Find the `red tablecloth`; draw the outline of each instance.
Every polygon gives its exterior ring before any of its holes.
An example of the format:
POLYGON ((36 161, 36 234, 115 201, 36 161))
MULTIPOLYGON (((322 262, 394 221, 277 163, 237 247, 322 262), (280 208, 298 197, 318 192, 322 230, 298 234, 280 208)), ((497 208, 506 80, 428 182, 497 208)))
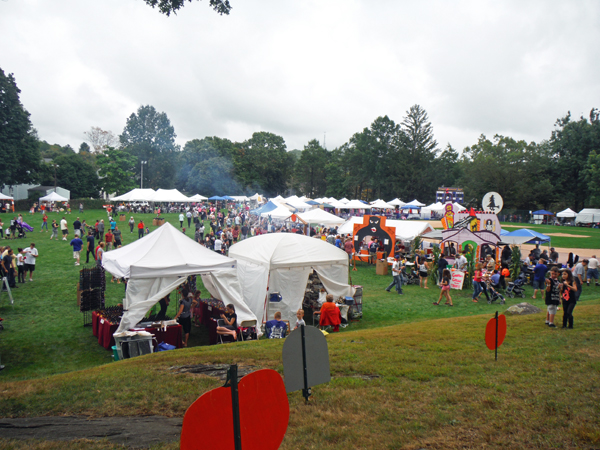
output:
MULTIPOLYGON (((92 323, 94 334, 98 339, 98 343, 106 349, 111 349, 111 347, 115 345, 115 341, 113 335, 116 331, 119 325, 111 325, 108 321, 103 319, 94 312, 92 316, 92 323)), ((152 333, 157 340, 153 341, 155 348, 158 343, 164 342, 175 346, 178 348, 182 348, 182 329, 181 325, 174 325, 167 327, 166 331, 154 328, 146 328, 143 330, 152 333)))

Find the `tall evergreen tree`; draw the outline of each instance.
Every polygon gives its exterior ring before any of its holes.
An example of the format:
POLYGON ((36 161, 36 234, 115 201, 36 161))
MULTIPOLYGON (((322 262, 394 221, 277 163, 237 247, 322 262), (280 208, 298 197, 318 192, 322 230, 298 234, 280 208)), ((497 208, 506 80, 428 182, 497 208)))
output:
POLYGON ((0 184, 5 185, 14 185, 24 183, 33 183, 38 180, 41 168, 41 156, 37 141, 36 133, 29 119, 30 115, 22 105, 19 97, 20 91, 12 74, 5 75, 4 71, 0 68, 0 184))

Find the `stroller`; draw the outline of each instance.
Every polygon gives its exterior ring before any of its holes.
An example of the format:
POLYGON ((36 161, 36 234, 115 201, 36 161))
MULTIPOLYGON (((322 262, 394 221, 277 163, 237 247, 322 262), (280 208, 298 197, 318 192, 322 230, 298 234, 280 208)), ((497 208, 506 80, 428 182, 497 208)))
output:
POLYGON ((408 273, 406 272, 406 268, 402 268, 401 273, 402 283, 405 285, 417 284, 417 286, 420 282, 418 274, 414 271, 414 266, 410 266, 410 272, 408 273))
POLYGON ((498 300, 500 300, 500 304, 505 304, 505 297, 499 293, 500 292, 496 289, 500 286, 492 284, 490 279, 489 278, 486 280, 487 290, 490 297, 488 301, 488 304, 492 304, 494 302, 498 300))
POLYGON ((524 286, 526 282, 526 273, 521 272, 514 282, 509 282, 506 290, 506 294, 511 298, 515 298, 515 295, 519 295, 523 298, 525 298, 525 291, 524 286))

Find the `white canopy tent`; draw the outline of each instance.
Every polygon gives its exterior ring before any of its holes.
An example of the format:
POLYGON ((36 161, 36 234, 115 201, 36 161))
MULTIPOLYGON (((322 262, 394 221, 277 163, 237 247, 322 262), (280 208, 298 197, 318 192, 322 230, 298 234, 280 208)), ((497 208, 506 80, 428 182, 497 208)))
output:
POLYGON ((585 208, 580 211, 576 216, 575 224, 584 223, 593 223, 600 222, 600 209, 595 209, 585 208))
POLYGON ((277 201, 271 200, 271 202, 277 205, 277 208, 270 211, 264 212, 259 215, 264 218, 268 218, 269 216, 273 219, 280 220, 284 220, 290 217, 292 213, 290 209, 278 203, 277 201))
POLYGON ((185 282, 189 275, 201 275, 203 283, 211 295, 235 306, 239 322, 246 320, 256 320, 255 316, 242 299, 242 292, 237 275, 236 262, 230 258, 215 253, 202 246, 179 231, 168 222, 150 234, 123 247, 104 253, 102 264, 105 269, 116 277, 129 279, 124 306, 125 311, 117 332, 125 331, 135 326, 159 300, 185 282))
POLYGON ((249 199, 258 203, 262 203, 263 201, 263 196, 257 193, 254 194, 254 195, 249 198, 249 199))
POLYGON ((311 210, 305 213, 299 213, 298 216, 304 221, 309 224, 337 225, 342 224, 345 220, 333 214, 327 212, 319 208, 311 210))
POLYGON ((193 202, 200 202, 208 199, 208 198, 199 194, 196 194, 196 195, 189 197, 189 200, 193 202))
POLYGON ((194 201, 184 195, 176 189, 158 189, 152 197, 148 201, 160 203, 161 202, 167 202, 186 203, 194 201))
POLYGON ((409 202, 402 206, 409 206, 422 207, 426 205, 420 202, 416 199, 412 200, 414 201, 409 202))
POLYGON ((340 209, 371 209, 371 205, 360 202, 362 201, 356 200, 351 200, 343 205, 340 209))
POLYGON ((566 209, 558 213, 557 212, 556 217, 561 218, 574 218, 578 215, 577 214, 576 212, 569 208, 566 209))
POLYGON ((425 208, 431 210, 429 211, 441 212, 439 211, 444 211, 445 207, 445 205, 440 202, 436 202, 425 207, 425 208))
POLYGON ((14 200, 14 198, 1 193, 0 191, 0 200, 14 200))
POLYGON ((348 200, 348 199, 344 197, 345 198, 343 198, 338 201, 344 204, 346 204, 351 200, 348 200))
POLYGON ((68 199, 60 195, 55 192, 51 192, 51 193, 43 197, 40 197, 39 200, 41 202, 64 202, 69 201, 68 199))
MULTIPOLYGON (((398 239, 406 241, 410 241, 421 234, 433 231, 435 229, 428 222, 403 220, 386 220, 386 226, 394 227, 396 231, 394 236, 398 239)), ((353 236, 354 228, 354 224, 363 223, 363 217, 352 217, 338 228, 338 233, 344 235, 348 234, 353 236)))
POLYGON ((243 202, 251 200, 246 196, 230 196, 235 199, 235 201, 239 202, 243 202))
POLYGON ((265 301, 268 293, 279 292, 283 300, 275 305, 282 314, 282 319, 294 323, 295 314, 302 306, 309 274, 314 269, 318 274, 327 292, 337 297, 354 295, 354 288, 348 285, 348 256, 344 251, 319 239, 291 233, 272 233, 253 237, 237 243, 230 248, 229 256, 237 260, 238 277, 243 289, 244 300, 256 317, 264 319, 272 319, 273 310, 267 318, 268 305, 265 301))
POLYGON ((454 212, 461 211, 465 210, 467 208, 462 205, 456 202, 454 202, 453 205, 453 210, 454 212))
POLYGON ((398 198, 396 198, 387 203, 391 204, 389 205, 400 206, 404 206, 405 204, 406 203, 402 201, 398 198))
POLYGON ((110 200, 115 201, 124 201, 128 202, 143 201, 147 201, 154 196, 155 192, 153 189, 142 189, 136 188, 120 196, 115 197, 110 200))
POLYGON ((379 199, 373 202, 371 202, 371 206, 372 208, 389 209, 395 209, 395 206, 385 202, 385 201, 379 199))

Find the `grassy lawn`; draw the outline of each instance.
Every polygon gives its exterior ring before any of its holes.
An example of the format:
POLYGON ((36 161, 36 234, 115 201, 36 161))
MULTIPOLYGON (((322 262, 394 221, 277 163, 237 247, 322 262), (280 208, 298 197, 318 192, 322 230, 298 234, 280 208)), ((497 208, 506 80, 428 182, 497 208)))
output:
MULTIPOLYGON (((526 299, 507 299, 507 306, 472 303, 470 291, 452 292, 455 307, 432 306, 440 291, 434 286, 427 290, 407 285, 403 297, 384 291, 392 276, 376 276, 374 267, 359 262, 356 272, 350 272, 354 284, 364 285, 362 320, 328 337, 333 382, 315 388, 314 400, 306 406, 299 392, 290 394, 290 424, 282 449, 313 448, 501 448, 600 448, 600 329, 597 318, 600 313, 600 288, 585 288, 581 301, 575 310, 575 330, 548 329, 543 323, 543 315, 508 317, 509 333, 496 362, 482 340, 486 323, 496 310, 502 311, 512 304, 527 301, 543 309, 543 300, 530 300, 532 290, 528 286, 526 299)), ((111 353, 99 346, 90 327, 82 327, 83 320, 75 301, 79 267, 74 267, 71 249, 66 241, 49 241, 50 233, 39 233, 40 217, 27 221, 37 229, 23 241, 12 241, 13 248, 35 241, 40 254, 33 281, 14 290, 15 304, 10 306, 5 293, 0 304, 0 316, 5 319, 5 330, 0 333, 0 353, 7 368, 0 373, 0 417, 83 414, 93 416, 146 415, 182 416, 189 405, 203 392, 223 384, 216 379, 188 374, 173 374, 168 368, 177 365, 207 363, 238 363, 275 369, 282 373, 281 341, 258 341, 219 346, 206 346, 206 333, 200 328, 192 328, 191 343, 195 347, 112 363, 111 353)), ((74 448, 122 448, 106 443, 9 442, 0 438, 0 448, 74 448)), ((123 286, 107 282, 107 305, 120 303, 124 295, 123 286)), ((80 215, 90 223, 107 215, 102 211, 89 211, 80 215)), ((557 232, 599 232, 591 229, 548 227, 557 232)), ((136 230, 130 235, 128 228, 123 230, 124 245, 137 238, 136 230)), ((166 219, 179 227, 176 213, 166 219)), ((147 221, 152 215, 133 215, 147 221)), ((168 314, 175 315, 173 301, 168 314)), ((70 224, 77 215, 66 216, 70 224)), ((163 448, 179 448, 176 443, 163 448)))
POLYGON ((514 231, 521 228, 528 228, 543 234, 551 234, 556 233, 579 236, 582 237, 556 236, 551 236, 551 245, 555 247, 566 248, 571 248, 600 249, 600 229, 588 228, 569 226, 537 225, 529 224, 521 224, 510 222, 506 222, 501 224, 503 228, 509 231, 514 231))

